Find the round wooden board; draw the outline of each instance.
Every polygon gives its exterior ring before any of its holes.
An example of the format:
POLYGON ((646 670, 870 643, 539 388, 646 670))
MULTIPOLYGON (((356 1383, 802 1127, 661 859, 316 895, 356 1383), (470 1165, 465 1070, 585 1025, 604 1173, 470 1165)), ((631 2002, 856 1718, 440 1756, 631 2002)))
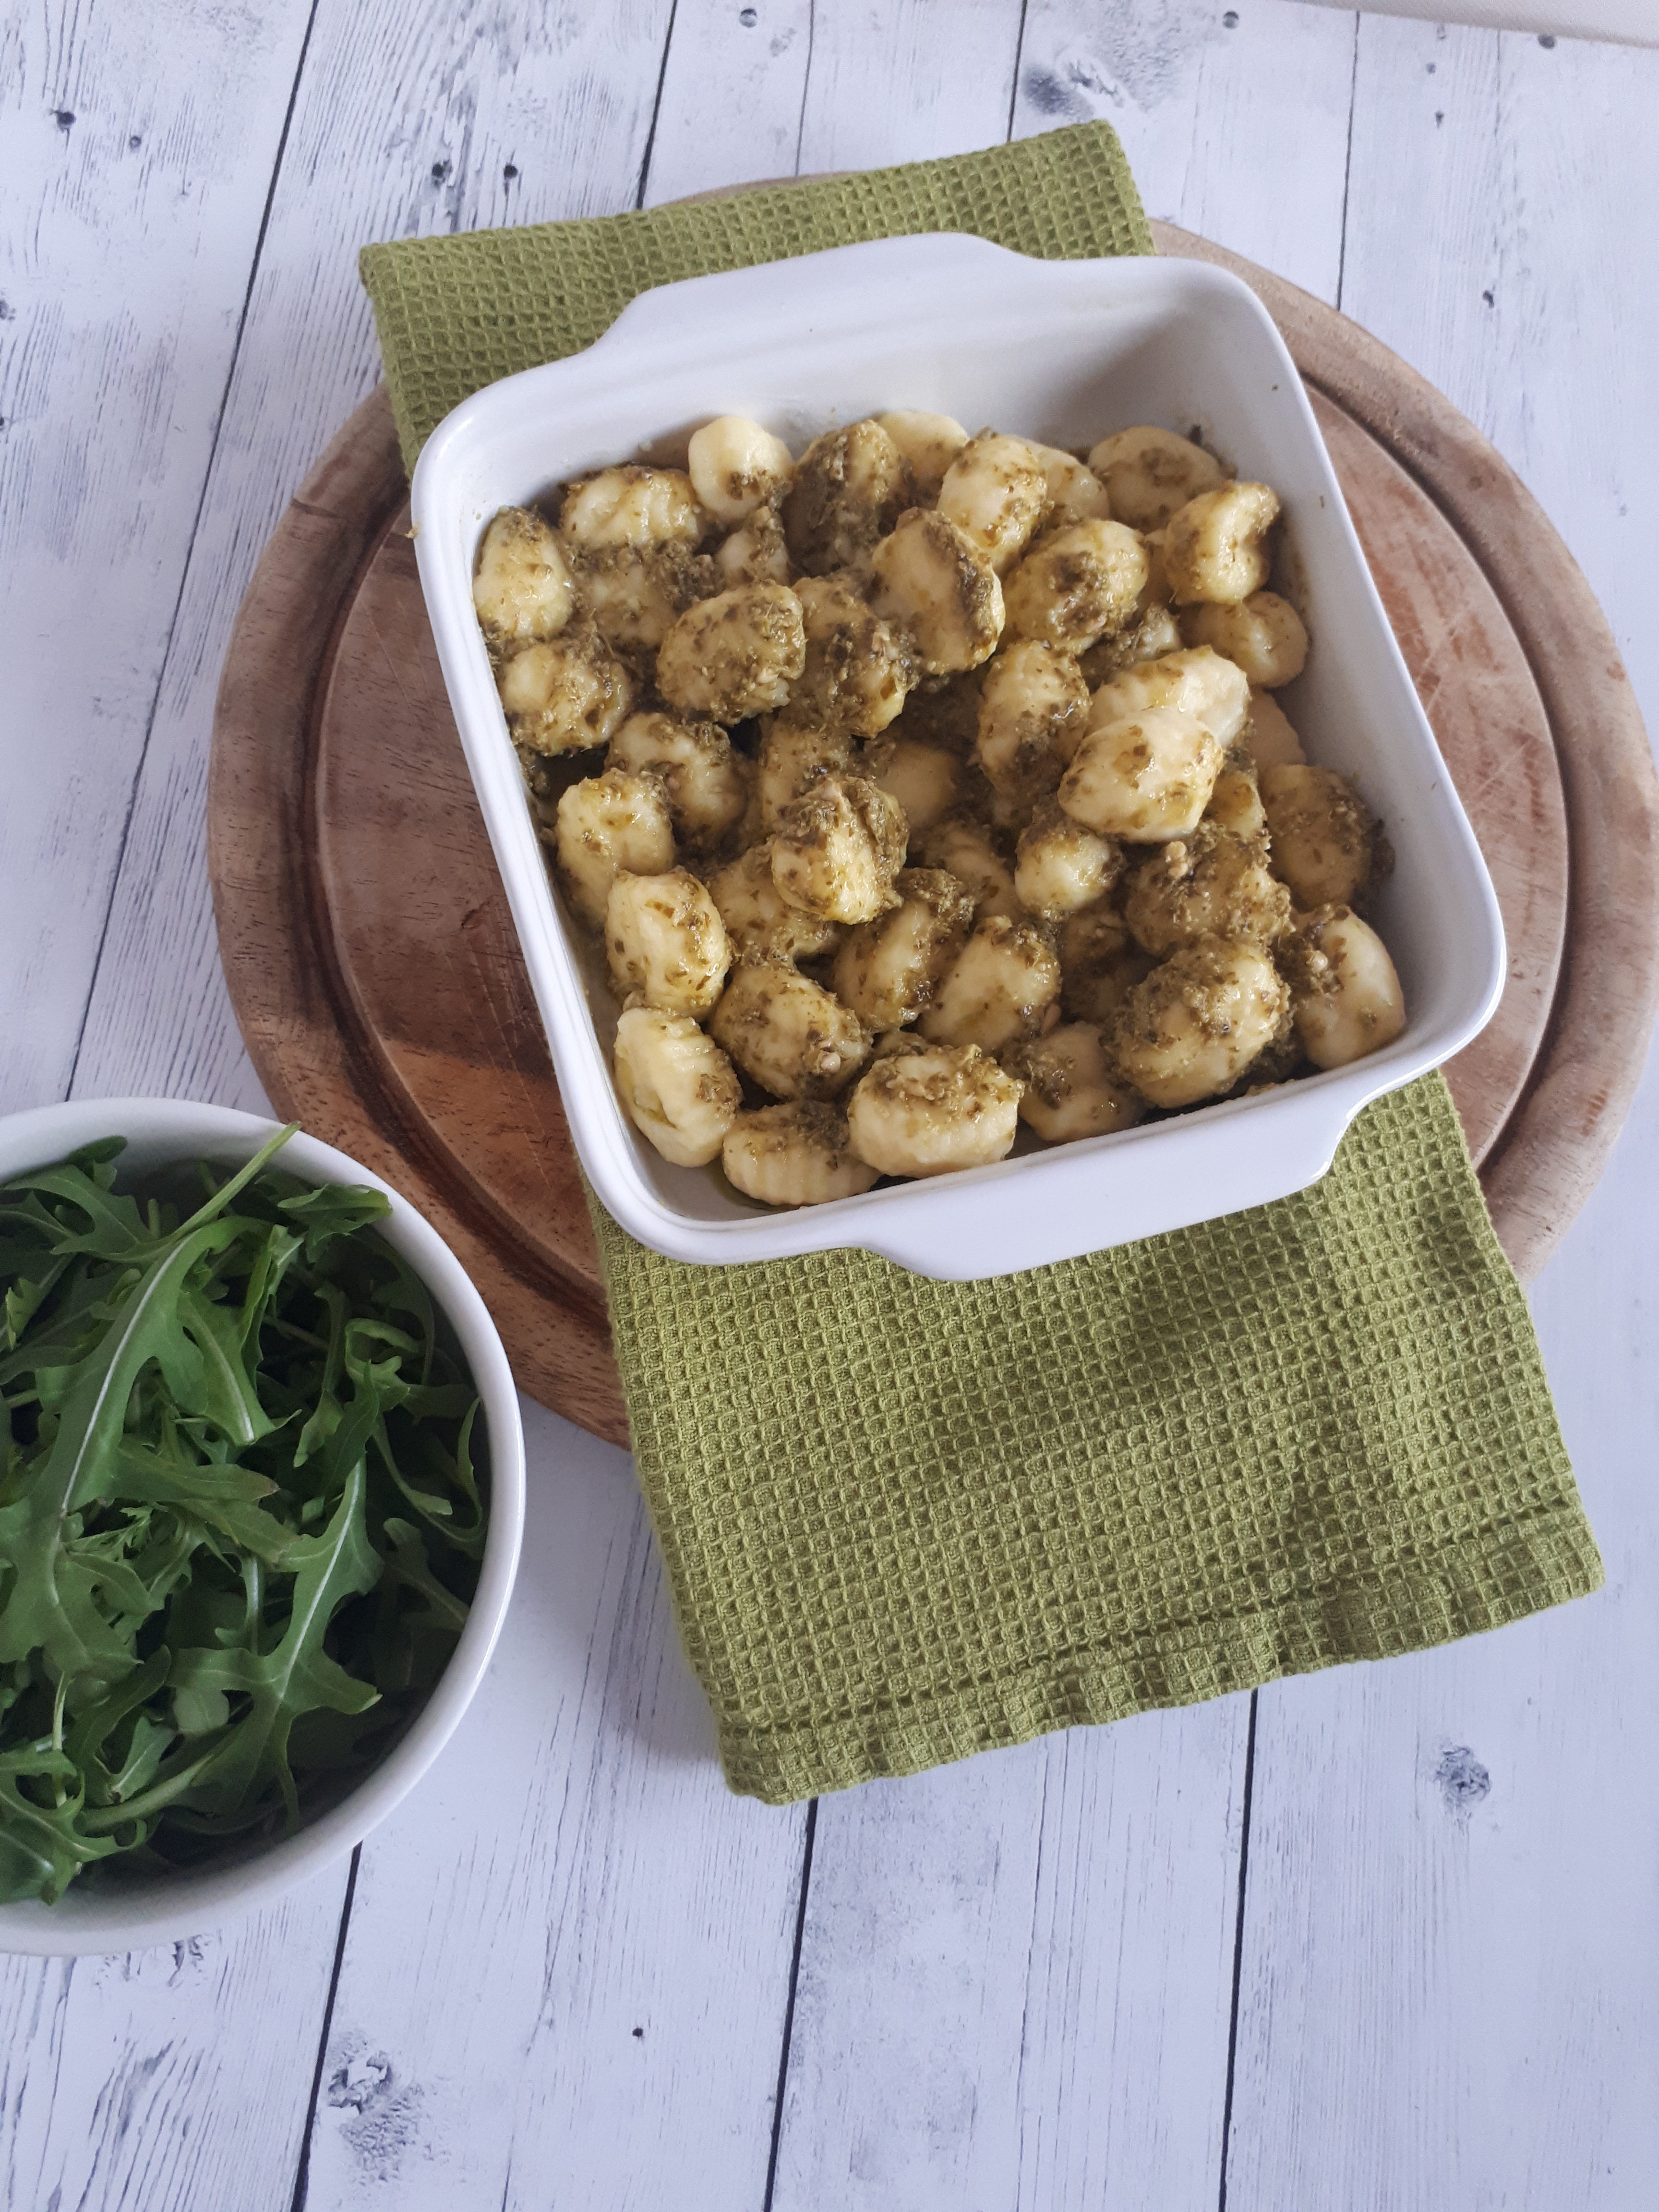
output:
MULTIPOLYGON (((219 695, 210 799, 210 863, 226 972, 250 1054, 276 1108, 373 1166, 433 1218, 480 1284, 526 1389, 599 1436, 627 1442, 592 1231, 547 1049, 448 708, 407 535, 406 489, 387 402, 379 391, 350 419, 301 489, 264 555, 240 615, 219 695)), ((1523 1276, 1535 1272, 1598 1176, 1640 1073, 1659 987, 1655 778, 1647 739, 1604 617, 1549 522, 1498 455, 1438 393, 1358 327, 1291 286, 1169 226, 1156 226, 1160 250, 1234 267, 1274 313, 1302 371, 1395 629, 1492 872, 1509 935, 1510 980, 1494 1022, 1447 1071, 1501 1241, 1523 1276)))

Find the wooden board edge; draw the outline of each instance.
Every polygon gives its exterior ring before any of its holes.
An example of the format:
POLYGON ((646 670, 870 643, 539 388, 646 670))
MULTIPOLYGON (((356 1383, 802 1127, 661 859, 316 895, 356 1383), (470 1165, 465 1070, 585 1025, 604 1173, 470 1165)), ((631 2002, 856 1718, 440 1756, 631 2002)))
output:
POLYGON ((209 866, 222 958, 234 1009, 255 1068, 275 1107, 380 1175, 432 1221, 473 1279, 504 1338, 520 1386, 605 1440, 628 1447, 627 1419, 605 1317, 591 1298, 514 1265, 453 1201, 436 1166, 381 1096, 372 1068, 352 1050, 349 1023, 330 986, 331 962, 312 923, 313 891, 307 862, 308 756, 295 733, 307 730, 345 599, 406 486, 385 389, 378 387, 348 420, 295 496, 263 554, 235 623, 216 704, 209 781, 209 866))

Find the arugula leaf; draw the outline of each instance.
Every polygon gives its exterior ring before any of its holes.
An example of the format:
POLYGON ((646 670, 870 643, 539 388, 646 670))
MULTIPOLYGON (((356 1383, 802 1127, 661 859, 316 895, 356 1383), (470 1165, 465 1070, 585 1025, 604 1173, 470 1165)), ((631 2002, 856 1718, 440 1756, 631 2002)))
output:
POLYGON ((298 1225, 303 1234, 304 1257, 308 1262, 316 1261, 332 1240, 354 1234, 391 1213, 390 1203, 382 1194, 367 1188, 326 1185, 316 1187, 280 1201, 282 1212, 298 1225))
POLYGON ((0 1544, 15 1572, 0 1620, 0 1661, 21 1658, 38 1648, 55 1674, 113 1680, 125 1671, 126 1644, 101 1615, 95 1601, 102 1577, 96 1563, 74 1559, 66 1550, 76 1508, 94 1499, 115 1465, 129 1395, 145 1362, 155 1358, 170 1375, 195 1380, 176 1306, 178 1289, 200 1253, 227 1235, 226 1224, 212 1222, 155 1258, 95 1350, 75 1370, 51 1450, 39 1466, 33 1480, 15 1502, 0 1510, 0 1544))
POLYGON ((65 1796, 61 1802, 46 1802, 27 1790, 27 1783, 49 1780, 58 1784, 77 1778, 74 1764, 61 1752, 37 1747, 0 1753, 0 1902, 36 1896, 55 1903, 83 1865, 112 1853, 118 1847, 114 1838, 83 1833, 81 1825, 82 1798, 79 1792, 65 1796))
POLYGON ((372 1226, 390 1210, 379 1192, 310 1188, 272 1164, 286 1130, 234 1175, 198 1164, 202 1202, 181 1221, 176 1169, 149 1192, 118 1184, 118 1138, 90 1146, 0 1189, 0 1896, 55 1897, 106 1858, 142 1848, 149 1864, 187 1865, 214 1853, 223 1837, 301 1819, 313 1778, 370 1761, 397 1737, 453 1652, 476 1580, 485 1520, 470 1455, 477 1394, 443 1339, 427 1289, 372 1226))
POLYGON ((271 1652, 189 1650, 176 1654, 168 1678, 175 1691, 246 1692, 251 1703, 198 1787, 198 1801, 207 1811, 235 1816, 258 1798, 274 1777, 281 1790, 291 1830, 298 1822, 297 1793, 287 1756, 289 1734, 298 1714, 319 1707, 346 1714, 358 1714, 377 1701, 378 1692, 349 1675, 322 1648, 335 1609, 346 1597, 372 1590, 383 1571, 383 1562, 369 1540, 364 1512, 365 1481, 361 1465, 349 1480, 338 1509, 320 1537, 295 1540, 289 1557, 296 1571, 293 1607, 283 1639, 271 1652))

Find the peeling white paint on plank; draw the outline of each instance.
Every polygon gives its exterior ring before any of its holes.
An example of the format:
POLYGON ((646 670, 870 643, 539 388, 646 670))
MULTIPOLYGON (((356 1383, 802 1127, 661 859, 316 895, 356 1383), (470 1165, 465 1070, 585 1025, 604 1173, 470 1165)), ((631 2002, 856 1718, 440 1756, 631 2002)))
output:
POLYGON ((497 1658, 467 1725, 410 1804, 364 1847, 311 2152, 309 2212, 448 2212, 455 2205, 709 2212, 760 2203, 763 2193, 795 1921, 805 1810, 768 1808, 726 1793, 714 1757, 713 1720, 678 1651, 654 1546, 626 1455, 529 1406, 530 1509, 524 1564, 497 1658))
POLYGON ((0 641, 5 746, 15 768, 0 813, 0 878, 9 888, 0 972, 0 1108, 10 1110, 61 1097, 67 1087, 136 776, 156 690, 306 19, 304 0, 205 11, 183 0, 94 12, 54 1, 0 24, 0 143, 4 144, 4 220, 0 224, 0 641))
POLYGON ((1118 131, 1149 215, 1172 221, 1256 261, 1326 300, 1334 301, 1340 261, 1346 161, 1353 73, 1355 18, 1310 9, 1293 0, 1252 0, 1235 9, 1205 0, 1145 0, 1133 8, 1103 8, 1088 0, 1029 0, 1014 128, 1018 137, 1100 116, 1118 131))
POLYGON ((904 1782, 876 1784, 821 1802, 817 1824, 774 2205, 779 2212, 889 2212, 1083 2211, 1105 2204, 1211 2212, 1218 2191, 1248 1704, 1242 1697, 1192 1711, 1145 1716, 1108 1729, 1080 1729, 904 1782))
POLYGON ((1659 734, 1659 624, 1653 620, 1654 579, 1659 573, 1659 52, 1567 40, 1547 47, 1538 39, 1368 17, 1363 21, 1342 307, 1439 386, 1491 437, 1534 491, 1583 567, 1609 617, 1652 733, 1659 734))
POLYGON ((1021 0, 841 0, 839 4, 816 7, 802 117, 798 167, 803 174, 842 171, 954 155, 1004 143, 1007 136, 1013 75, 1020 32, 1021 0))
POLYGON ((375 240, 610 212, 634 204, 644 162, 671 9, 670 0, 639 0, 598 12, 573 1, 507 18, 488 0, 438 9, 322 0, 252 293, 195 551, 185 585, 76 1078, 77 1096, 140 1089, 178 1095, 258 1096, 222 986, 204 858, 205 775, 216 679, 237 609, 259 553, 294 488, 380 373, 371 313, 356 273, 358 247, 375 240))
MULTIPOLYGON (((1659 1101, 1651 1069, 1606 1176, 1534 1289, 1533 1304, 1569 1448, 1607 1567, 1607 1589, 1562 1611, 1421 1657, 1273 1687, 1261 1699, 1228 2206, 1247 2212, 1303 2203, 1429 2212, 1453 2204, 1626 2212, 1659 2202, 1659 2003, 1654 1967, 1659 1935, 1659 1787, 1645 1751, 1659 1671, 1650 1438, 1659 1423, 1650 1224, 1659 1200, 1659 1101)), ((1651 364, 1659 340, 1659 280, 1650 234, 1659 160, 1652 131, 1659 56, 1365 18, 1362 27, 1343 306, 1449 392, 1524 475, 1585 565, 1625 649, 1651 728, 1659 729, 1659 672, 1650 580, 1659 568, 1659 463, 1651 364)))
POLYGON ((688 195, 728 185, 791 177, 799 168, 805 94, 813 46, 815 0, 757 0, 744 7, 728 0, 678 0, 645 192, 645 204, 653 207, 688 195))
POLYGON ((0 2201, 15 2212, 73 2206, 101 2212, 289 2212, 324 2017, 347 1876, 344 1866, 322 1874, 254 1918, 198 1938, 112 1958, 56 1962, 0 1958, 0 2201))

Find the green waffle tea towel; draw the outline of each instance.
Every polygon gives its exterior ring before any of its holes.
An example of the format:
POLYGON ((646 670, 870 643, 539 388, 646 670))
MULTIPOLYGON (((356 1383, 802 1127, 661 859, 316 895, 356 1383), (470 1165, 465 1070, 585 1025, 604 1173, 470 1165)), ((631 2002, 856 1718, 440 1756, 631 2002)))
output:
MULTIPOLYGON (((1503 1624, 1600 1586, 1601 1565, 1576 1494, 1522 1296, 1493 1236, 1446 1086, 1434 1075, 1365 1111, 1322 1182, 1295 1199, 1014 1279, 966 1285, 929 1282, 854 1251, 730 1268, 691 1268, 644 1250, 594 1209, 640 1476, 663 1549, 686 1652, 712 1703, 731 1787, 774 1802, 923 1767, 1060 1728, 1217 1696, 1296 1671, 1404 1652, 1503 1624)), ((981 155, 614 218, 373 247, 362 256, 407 459, 453 405, 491 380, 591 343, 639 290, 674 279, 902 231, 969 230, 1028 253, 1063 258, 1150 251, 1147 228, 1115 136, 1098 124, 981 155)))

